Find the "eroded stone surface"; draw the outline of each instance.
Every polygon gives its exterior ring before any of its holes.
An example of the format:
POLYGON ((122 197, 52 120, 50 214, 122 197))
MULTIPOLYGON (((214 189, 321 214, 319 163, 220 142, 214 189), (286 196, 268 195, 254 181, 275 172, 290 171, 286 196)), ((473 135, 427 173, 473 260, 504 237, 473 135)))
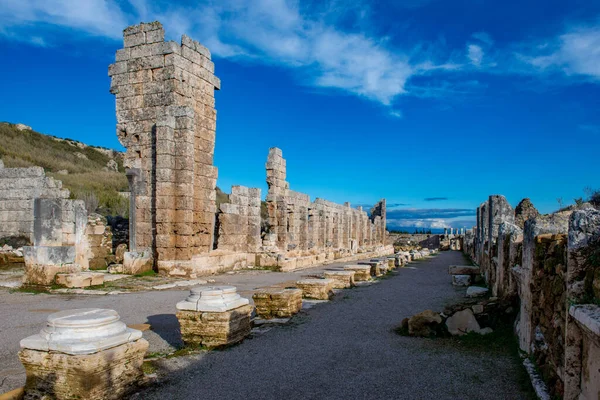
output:
POLYGON ((137 339, 93 354, 77 355, 29 349, 22 349, 19 353, 19 357, 27 372, 27 378, 24 390, 26 399, 54 398, 59 400, 74 399, 108 400, 121 398, 136 387, 143 379, 142 363, 149 344, 145 339, 137 339))
POLYGON ((287 289, 276 288, 265 288, 257 290, 253 295, 253 298, 256 309, 257 316, 265 319, 278 318, 287 318, 292 316, 300 311, 302 307, 302 289, 286 288, 287 289))
POLYGON ((234 286, 199 286, 191 289, 190 294, 187 298, 176 305, 178 310, 186 310, 202 312, 224 312, 249 304, 249 300, 240 296, 234 286))
POLYGON ((372 278, 371 277, 371 267, 367 265, 348 265, 344 266, 345 271, 346 270, 353 271, 355 272, 354 279, 356 281, 367 281, 372 278))
POLYGON ((470 332, 477 332, 480 330, 480 326, 475 317, 471 309, 465 309, 458 312, 453 315, 446 320, 446 325, 450 334, 454 335, 464 335, 470 332))
POLYGON ((335 271, 323 271, 324 278, 334 280, 333 288, 338 289, 342 289, 351 288, 355 286, 354 276, 356 272, 354 271, 335 271))
POLYGON ((225 346, 237 343, 244 339, 251 332, 251 321, 250 319, 253 307, 249 305, 242 306, 225 312, 204 312, 180 310, 176 315, 179 322, 183 341, 188 345, 203 346, 210 348, 225 346))
POLYGON ((303 291, 303 297, 312 299, 321 300, 329 300, 333 295, 333 291, 334 281, 330 279, 305 279, 296 282, 297 287, 303 291))

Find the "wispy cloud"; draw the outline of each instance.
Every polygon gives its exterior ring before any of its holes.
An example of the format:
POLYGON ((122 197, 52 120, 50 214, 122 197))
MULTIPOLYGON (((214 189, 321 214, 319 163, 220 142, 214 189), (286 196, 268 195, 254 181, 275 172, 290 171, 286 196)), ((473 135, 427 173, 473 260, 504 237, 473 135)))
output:
POLYGON ((484 54, 484 52, 481 46, 474 44, 469 44, 467 47, 467 54, 469 59, 472 64, 478 67, 480 66, 483 60, 484 54))
POLYGON ((424 200, 429 202, 436 201, 444 201, 449 199, 446 197, 428 197, 430 198, 425 198, 424 200))

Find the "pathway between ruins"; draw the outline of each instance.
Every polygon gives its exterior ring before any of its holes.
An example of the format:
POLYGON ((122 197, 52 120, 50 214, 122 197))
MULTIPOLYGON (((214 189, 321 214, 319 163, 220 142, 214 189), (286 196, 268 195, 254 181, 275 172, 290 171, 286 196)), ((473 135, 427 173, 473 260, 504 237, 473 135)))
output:
POLYGON ((464 262, 461 252, 442 252, 437 258, 410 264, 411 268, 399 269, 390 277, 370 286, 343 291, 331 302, 317 306, 296 317, 297 321, 291 326, 275 328, 224 351, 214 351, 181 372, 171 375, 167 381, 140 394, 139 398, 150 399, 177 398, 256 399, 460 399, 512 399, 525 398, 516 381, 515 365, 510 359, 499 356, 480 355, 445 346, 439 341, 398 336, 392 330, 402 319, 428 308, 442 310, 446 303, 459 300, 465 292, 452 287, 447 271, 448 264, 464 262))
MULTIPOLYGON (((478 399, 512 399, 525 398, 516 381, 516 366, 510 358, 496 355, 482 355, 449 346, 442 341, 398 336, 392 330, 402 319, 427 309, 442 310, 445 304, 459 301, 465 290, 453 288, 447 273, 448 265, 464 262, 461 252, 443 252, 427 261, 411 263, 409 268, 398 269, 375 284, 342 291, 331 302, 320 304, 296 316, 289 325, 276 327, 264 333, 254 335, 240 344, 225 350, 206 353, 184 369, 170 374, 165 381, 140 393, 137 398, 150 399, 174 398, 187 399, 203 397, 223 399, 241 398, 252 399, 297 399, 348 398, 389 399, 393 398, 478 399)), ((20 339, 38 332, 50 312, 71 308, 99 307, 116 309, 127 324, 151 323, 153 331, 144 331, 144 336, 151 344, 150 352, 159 352, 181 344, 175 314, 175 303, 185 297, 187 291, 178 290, 109 296, 30 295, 0 291, 0 318, 3 322, 0 333, 0 379, 4 380, 2 392, 24 384, 24 372, 16 356, 20 339)), ((286 282, 325 269, 321 267, 292 273, 257 273, 215 276, 216 283, 235 284, 247 296, 252 288, 286 282)))

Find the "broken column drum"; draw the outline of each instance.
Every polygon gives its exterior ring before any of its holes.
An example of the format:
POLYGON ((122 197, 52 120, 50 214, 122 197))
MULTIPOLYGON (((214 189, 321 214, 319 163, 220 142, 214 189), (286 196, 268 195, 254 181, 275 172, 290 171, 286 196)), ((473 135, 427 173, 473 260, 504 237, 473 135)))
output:
POLYGON ((52 314, 48 317, 46 327, 38 334, 22 339, 19 357, 27 372, 27 378, 24 390, 26 399, 46 396, 57 399, 119 399, 132 390, 143 378, 142 363, 149 343, 141 337, 143 332, 125 327, 116 311, 108 309, 73 309, 52 314))
POLYGON ((250 317, 254 307, 249 305, 249 300, 238 296, 236 287, 230 286, 214 286, 210 287, 194 287, 187 298, 177 304, 177 317, 179 321, 183 341, 189 345, 199 345, 211 348, 234 344, 242 340, 250 333, 251 326, 250 317))

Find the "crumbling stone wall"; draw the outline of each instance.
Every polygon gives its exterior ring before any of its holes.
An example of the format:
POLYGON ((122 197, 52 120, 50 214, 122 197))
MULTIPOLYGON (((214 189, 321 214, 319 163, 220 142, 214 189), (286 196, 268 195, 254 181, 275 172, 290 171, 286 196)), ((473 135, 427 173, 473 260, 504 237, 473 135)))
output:
POLYGON ((267 221, 267 230, 264 235, 263 246, 266 251, 286 253, 298 256, 309 253, 313 254, 331 251, 355 253, 371 247, 384 245, 386 240, 386 211, 385 198, 377 203, 371 211, 371 217, 359 207, 354 210, 348 202, 343 205, 317 198, 313 203, 308 195, 290 190, 286 177, 286 162, 279 148, 270 148, 266 164, 268 191, 266 199, 268 216, 267 221))
POLYGON ((42 167, 17 168, 6 168, 0 159, 0 237, 15 236, 24 236, 33 242, 34 224, 34 198, 69 199, 69 191, 62 188, 62 182, 46 176, 42 167))
POLYGON ((159 22, 131 26, 124 30, 124 48, 116 52, 116 63, 110 65, 111 91, 116 97, 117 133, 119 140, 127 150, 124 159, 131 190, 130 235, 131 250, 151 249, 157 260, 189 260, 195 254, 207 252, 212 249, 216 207, 216 188, 217 170, 213 165, 216 123, 214 90, 220 88, 220 81, 215 75, 210 53, 205 47, 183 35, 181 44, 164 41, 164 30, 159 22))
POLYGON ((564 356, 564 340, 566 317, 566 284, 565 279, 567 271, 567 234, 545 234, 536 236, 535 241, 535 254, 530 286, 532 302, 531 325, 534 331, 532 355, 549 389, 552 396, 563 396, 563 378, 561 373, 564 356))
MULTIPOLYGON (((493 277, 485 276, 492 289, 493 294, 504 298, 514 295, 516 286, 520 307, 515 327, 521 349, 532 357, 547 383, 552 396, 573 400, 580 398, 597 398, 600 394, 600 256, 600 212, 588 204, 547 215, 540 215, 528 199, 524 199, 515 210, 514 223, 510 223, 510 214, 498 227, 496 242, 497 257, 492 257, 490 267, 497 267, 493 277)), ((495 223, 493 213, 484 213, 486 206, 493 210, 493 198, 479 207, 472 259, 485 263, 494 252, 493 246, 495 223), (487 245, 483 238, 488 228, 487 245)))
POLYGON ((260 215, 261 193, 260 189, 241 186, 233 186, 229 197, 230 203, 221 203, 218 218, 218 228, 217 249, 230 251, 255 253, 259 251, 261 244, 261 233, 260 229, 261 219, 260 215))
POLYGON ((89 268, 94 270, 99 269, 105 269, 108 267, 108 263, 113 259, 113 236, 111 227, 107 222, 106 218, 98 214, 89 215, 85 232, 86 234, 89 250, 89 268))
POLYGON ((567 264, 566 285, 567 311, 565 341, 564 382, 564 399, 571 400, 582 398, 596 398, 600 396, 600 328, 600 273, 600 266, 597 259, 600 249, 600 211, 590 208, 574 211, 569 222, 569 230, 567 264))

